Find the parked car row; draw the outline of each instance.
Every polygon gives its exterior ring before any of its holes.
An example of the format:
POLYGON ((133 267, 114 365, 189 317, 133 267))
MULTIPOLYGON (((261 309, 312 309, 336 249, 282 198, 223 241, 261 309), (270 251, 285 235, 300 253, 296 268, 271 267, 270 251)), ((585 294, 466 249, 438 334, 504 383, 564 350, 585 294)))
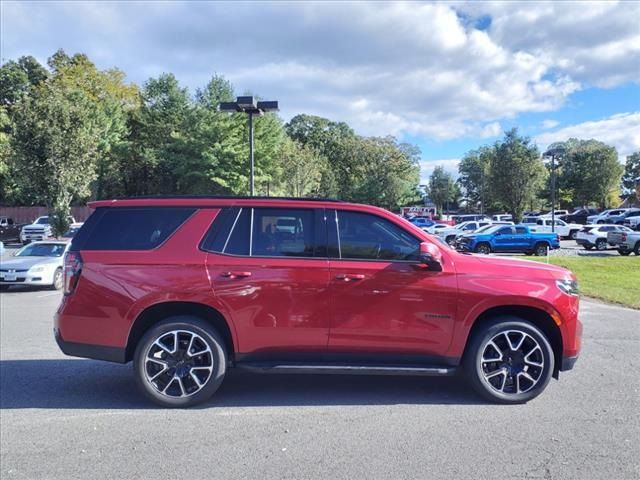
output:
MULTIPOLYGON (((19 242, 26 245, 34 241, 42 241, 54 238, 52 227, 47 216, 38 217, 32 224, 19 224, 9 217, 0 216, 0 240, 6 243, 15 242, 19 242)), ((70 238, 74 232, 78 230, 82 223, 77 222, 73 217, 69 216, 68 219, 70 227, 63 237, 70 238)))

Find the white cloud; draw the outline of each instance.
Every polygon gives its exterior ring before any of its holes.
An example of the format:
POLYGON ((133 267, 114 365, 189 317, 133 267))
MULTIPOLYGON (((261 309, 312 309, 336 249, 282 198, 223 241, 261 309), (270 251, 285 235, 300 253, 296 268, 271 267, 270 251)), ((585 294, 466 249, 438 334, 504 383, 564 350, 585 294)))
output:
POLYGON ((440 160, 422 160, 420 163, 420 184, 428 184, 429 177, 437 166, 442 166, 446 172, 450 173, 454 178, 458 178, 458 166, 460 162, 460 159, 444 159, 440 160))
POLYGON ((545 147, 552 143, 566 140, 570 138, 589 139, 596 139, 608 144, 615 146, 622 161, 633 152, 640 151, 640 112, 631 112, 616 114, 604 119, 585 122, 565 127, 555 131, 544 133, 536 137, 536 141, 541 147, 545 147))
POLYGON ((551 119, 547 119, 541 122, 541 128, 546 130, 555 128, 555 127, 559 125, 559 122, 555 120, 551 119))
POLYGON ((119 66, 137 83, 168 70, 193 89, 204 85, 213 73, 221 73, 233 82, 239 94, 247 90, 280 102, 284 119, 302 111, 348 122, 359 132, 366 135, 406 134, 444 140, 462 137, 486 138, 501 134, 501 122, 525 112, 550 112, 562 107, 568 96, 587 85, 613 86, 638 79, 640 55, 639 3, 518 2, 423 3, 379 2, 88 2, 4 2, 2 20, 4 59, 30 54, 44 59, 60 46, 70 52, 85 52, 102 67, 119 66), (486 31, 474 28, 472 20, 489 14, 492 23, 486 31))

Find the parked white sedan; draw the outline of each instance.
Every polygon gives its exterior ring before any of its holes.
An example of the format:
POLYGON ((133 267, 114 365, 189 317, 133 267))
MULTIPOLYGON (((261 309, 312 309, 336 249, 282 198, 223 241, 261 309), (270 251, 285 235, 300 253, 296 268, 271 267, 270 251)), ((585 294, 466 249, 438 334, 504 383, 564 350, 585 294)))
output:
POLYGON ((63 257, 69 246, 69 242, 55 241, 38 241, 25 246, 16 252, 13 258, 4 258, 0 263, 0 288, 5 289, 12 285, 46 286, 56 290, 62 289, 63 283, 63 257))

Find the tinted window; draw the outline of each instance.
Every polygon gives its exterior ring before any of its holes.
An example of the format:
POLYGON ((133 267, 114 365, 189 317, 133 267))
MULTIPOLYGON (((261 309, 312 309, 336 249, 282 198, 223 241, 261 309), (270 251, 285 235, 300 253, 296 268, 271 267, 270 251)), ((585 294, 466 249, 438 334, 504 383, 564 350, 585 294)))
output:
POLYGON ((196 210, 192 208, 128 208, 120 207, 107 209, 92 229, 89 237, 81 248, 89 250, 148 250, 157 247, 169 237, 196 210))
POLYGON ((515 226, 516 234, 525 234, 527 233, 527 229, 524 227, 516 227, 515 226))
POLYGON ((222 208, 217 214, 202 243, 201 248, 208 251, 222 252, 230 233, 231 229, 235 222, 241 209, 233 206, 232 208, 222 208))
POLYGON ((314 211, 310 209, 278 209, 254 208, 251 254, 255 256, 279 256, 310 257, 314 256, 315 234, 314 211))
POLYGON ((357 212, 337 211, 340 257, 345 259, 396 260, 418 260, 420 243, 417 239, 401 228, 383 218, 373 215, 357 212))
POLYGON ((251 213, 251 208, 243 208, 240 213, 234 220, 233 230, 226 243, 223 247, 224 248, 223 253, 234 255, 241 255, 245 256, 249 255, 249 249, 251 213))
POLYGON ((501 235, 508 235, 512 234, 512 230, 511 227, 505 227, 503 228, 499 229, 497 233, 501 235))

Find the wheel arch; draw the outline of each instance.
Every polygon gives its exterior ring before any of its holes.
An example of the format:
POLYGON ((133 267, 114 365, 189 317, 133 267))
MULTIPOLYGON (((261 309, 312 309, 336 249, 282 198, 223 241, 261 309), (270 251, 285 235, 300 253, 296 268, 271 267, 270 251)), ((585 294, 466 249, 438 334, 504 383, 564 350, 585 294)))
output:
POLYGON ((231 360, 236 350, 234 339, 230 326, 224 316, 216 309, 208 305, 196 302, 174 301, 169 301, 152 304, 146 308, 138 315, 133 323, 128 336, 125 352, 125 361, 127 362, 133 359, 134 352, 138 342, 147 330, 160 321, 168 317, 179 315, 191 315, 200 318, 213 326, 222 337, 231 360))
POLYGON ((537 307, 521 305, 508 305, 489 308, 478 315, 474 322, 468 334, 464 349, 463 358, 467 353, 467 349, 473 336, 485 325, 491 320, 497 317, 504 316, 510 316, 517 317, 530 322, 539 328, 544 334, 551 345, 554 355, 554 377, 558 378, 559 370, 562 362, 563 346, 562 334, 559 327, 548 312, 537 307))

